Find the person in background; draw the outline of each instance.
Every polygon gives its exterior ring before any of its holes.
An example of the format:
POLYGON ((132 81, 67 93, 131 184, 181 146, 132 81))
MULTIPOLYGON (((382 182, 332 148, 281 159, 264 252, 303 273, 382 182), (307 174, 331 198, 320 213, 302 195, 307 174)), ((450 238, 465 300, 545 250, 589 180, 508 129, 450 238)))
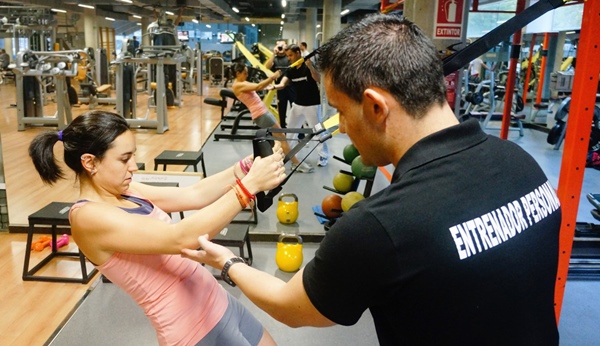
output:
POLYGON ((140 45, 140 43, 137 39, 136 36, 133 36, 133 48, 134 52, 133 55, 135 56, 137 53, 137 51, 140 45))
MULTIPOLYGON (((234 81, 232 85, 232 89, 235 95, 248 109, 251 113, 252 120, 259 128, 281 128, 275 117, 267 108, 256 92, 258 91, 273 88, 272 82, 280 78, 281 71, 277 71, 270 77, 258 83, 247 82, 248 72, 248 68, 244 62, 237 62, 232 66, 234 73, 234 81)), ((315 169, 306 163, 301 163, 294 155, 290 159, 292 165, 297 166, 296 172, 304 173, 312 173, 315 169)), ((282 138, 280 143, 284 153, 287 155, 290 151, 290 147, 283 133, 274 132, 273 136, 282 138)))
POLYGON ((302 58, 305 58, 309 53, 307 47, 307 43, 305 42, 300 42, 299 47, 300 47, 301 53, 302 58))
POLYGON ((155 329, 159 345, 275 345, 273 338, 252 315, 216 281, 212 274, 201 265, 180 256, 181 249, 197 246, 198 235, 207 235, 211 238, 226 227, 233 218, 253 200, 256 193, 277 186, 285 177, 281 150, 276 148, 273 155, 253 160, 249 156, 221 172, 205 178, 190 187, 156 187, 132 181, 137 167, 135 160, 136 140, 124 118, 116 114, 102 111, 92 111, 76 117, 63 131, 43 133, 34 138, 29 147, 29 154, 42 180, 50 185, 66 175, 57 163, 53 150, 59 140, 64 148, 64 162, 75 174, 80 190, 79 199, 71 208, 69 218, 73 238, 79 248, 101 273, 131 296, 142 308, 155 329), (177 223, 172 224, 168 212, 199 210, 177 223))
MULTIPOLYGON (((308 127, 313 128, 322 121, 320 114, 321 97, 318 84, 320 81, 320 74, 308 59, 297 66, 287 69, 284 75, 279 83, 275 85, 276 90, 294 88, 296 95, 296 99, 290 112, 288 126, 291 128, 301 128, 305 122, 310 126, 308 127)), ((323 167, 327 166, 329 157, 328 146, 326 142, 318 144, 318 151, 319 155, 318 166, 323 167)), ((289 60, 293 64, 302 58, 300 49, 297 45, 293 44, 286 48, 286 54, 289 60)), ((298 134, 288 134, 289 139, 297 138, 298 134)))
MULTIPOLYGON (((291 327, 310 326, 353 325, 369 309, 380 345, 558 345, 559 338, 554 303, 554 293, 558 265, 561 206, 554 189, 535 160, 518 145, 483 132, 478 122, 473 119, 460 123, 446 101, 443 67, 435 46, 415 24, 397 15, 377 14, 365 18, 338 33, 320 48, 318 59, 328 100, 339 112, 339 131, 347 134, 360 153, 365 164, 379 166, 394 165, 394 170, 390 185, 356 204, 341 216, 325 235, 313 259, 287 282, 244 264, 227 265, 222 275, 237 285, 250 300, 277 320, 291 327)), ((219 269, 235 258, 231 250, 199 237, 199 245, 183 250, 183 255, 219 269)))
MULTIPOLYGON (((282 73, 279 78, 274 82, 279 83, 284 72, 289 68, 290 62, 285 52, 286 46, 286 42, 283 40, 278 40, 273 50, 273 54, 265 63, 265 67, 273 72, 282 71, 282 73)), ((296 98, 295 90, 291 89, 284 89, 280 90, 277 90, 277 105, 280 124, 282 128, 287 128, 287 113, 288 107, 291 107, 296 98)))
POLYGON ((469 81, 475 83, 479 83, 483 79, 482 68, 489 71, 492 71, 492 68, 488 67, 483 61, 480 56, 469 63, 469 68, 468 66, 469 74, 469 81))
POLYGON ((10 63, 10 56, 7 54, 5 49, 0 49, 0 70, 6 70, 8 67, 10 63))

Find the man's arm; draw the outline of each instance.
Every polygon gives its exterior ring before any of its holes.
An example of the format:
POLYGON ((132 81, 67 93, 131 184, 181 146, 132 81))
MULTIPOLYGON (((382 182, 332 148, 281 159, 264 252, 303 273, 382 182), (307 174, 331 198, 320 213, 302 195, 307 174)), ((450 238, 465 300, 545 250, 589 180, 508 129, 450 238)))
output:
POLYGON ((275 47, 273 51, 273 53, 269 59, 264 64, 267 69, 272 70, 273 64, 274 66, 274 61, 275 57, 277 54, 277 48, 275 47))
POLYGON ((311 60, 306 60, 305 63, 309 69, 311 73, 312 78, 318 83, 320 83, 320 74, 314 67, 310 61, 311 60))
POLYGON ((285 88, 289 83, 289 79, 287 76, 283 76, 283 77, 279 83, 274 85, 274 88, 277 90, 281 90, 285 88))
MULTIPOLYGON (((291 327, 311 326, 316 327, 325 327, 334 325, 335 323, 323 316, 314 306, 308 297, 304 288, 302 279, 303 269, 294 275, 287 283, 271 275, 241 263, 234 263, 227 272, 230 278, 253 303, 277 320, 291 327)), ((209 265, 221 271, 226 261, 235 256, 229 249, 213 243, 203 236, 199 238, 201 250, 199 251, 186 249, 182 250, 182 256, 209 265)))

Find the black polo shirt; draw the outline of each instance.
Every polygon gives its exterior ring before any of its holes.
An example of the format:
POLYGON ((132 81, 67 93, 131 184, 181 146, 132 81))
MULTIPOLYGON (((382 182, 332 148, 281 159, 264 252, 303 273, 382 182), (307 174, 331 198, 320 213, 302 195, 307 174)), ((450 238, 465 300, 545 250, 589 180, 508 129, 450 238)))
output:
POLYGON ((416 143, 397 164, 390 186, 357 204, 342 216, 326 235, 313 260, 304 268, 303 283, 311 302, 325 316, 338 324, 353 325, 367 308, 371 311, 381 345, 558 345, 558 334, 554 310, 554 291, 558 260, 558 248, 561 217, 560 204, 546 177, 534 159, 514 143, 486 135, 476 121, 469 121, 431 135, 416 143))
POLYGON ((296 93, 296 99, 293 103, 303 106, 312 106, 320 104, 320 94, 318 86, 311 74, 310 69, 303 63, 299 68, 288 68, 285 73, 285 75, 289 80, 296 93))

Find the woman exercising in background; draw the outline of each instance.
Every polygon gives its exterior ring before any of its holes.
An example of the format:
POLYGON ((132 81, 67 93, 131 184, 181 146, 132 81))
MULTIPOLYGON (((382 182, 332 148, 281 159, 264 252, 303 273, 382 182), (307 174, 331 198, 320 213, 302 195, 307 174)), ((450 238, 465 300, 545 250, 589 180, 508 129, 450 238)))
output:
MULTIPOLYGON (((235 95, 250 111, 253 122, 260 128, 282 128, 274 116, 266 107, 258 95, 257 91, 268 89, 272 89, 271 83, 280 77, 281 72, 277 71, 272 75, 259 83, 255 83, 247 81, 248 73, 248 67, 243 63, 238 62, 233 65, 234 77, 234 81, 232 85, 232 89, 235 95)), ((310 173, 314 171, 314 168, 306 163, 299 164, 299 160, 294 156, 290 159, 292 162, 292 168, 298 167, 295 170, 302 173, 310 173)), ((287 155, 291 149, 287 141, 285 140, 286 136, 282 133, 273 132, 273 136, 282 138, 281 145, 283 152, 287 155)))
POLYGON ((64 161, 75 173, 80 185, 79 199, 71 209, 69 217, 73 237, 79 248, 101 273, 131 296, 142 308, 154 327, 160 345, 275 345, 274 341, 258 320, 222 287, 208 270, 198 263, 181 257, 181 249, 198 247, 198 236, 205 234, 212 238, 251 202, 257 192, 271 189, 279 185, 285 177, 281 148, 266 158, 244 159, 221 172, 203 179, 189 187, 157 187, 131 181, 137 167, 135 160, 136 145, 135 138, 124 118, 110 112, 92 111, 77 117, 63 131, 41 133, 29 145, 29 154, 42 180, 49 185, 65 176, 54 157, 53 148, 57 141, 62 141, 64 146, 64 161), (168 213, 187 210, 199 210, 176 224, 172 224, 168 213))

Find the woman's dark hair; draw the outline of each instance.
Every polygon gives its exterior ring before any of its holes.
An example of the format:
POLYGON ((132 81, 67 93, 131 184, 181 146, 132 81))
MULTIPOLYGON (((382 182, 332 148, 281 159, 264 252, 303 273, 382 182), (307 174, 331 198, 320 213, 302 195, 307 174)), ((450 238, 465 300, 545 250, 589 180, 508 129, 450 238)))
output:
POLYGON ((117 114, 103 111, 91 111, 81 115, 73 120, 64 130, 56 132, 45 132, 35 137, 29 145, 29 154, 36 169, 44 183, 52 185, 59 179, 64 179, 64 173, 58 164, 53 152, 53 148, 57 141, 62 140, 64 147, 64 160, 67 166, 73 170, 78 176, 85 171, 81 163, 81 156, 87 153, 93 155, 101 161, 107 150, 111 148, 115 139, 130 128, 125 119, 117 114))
POLYGON ((322 71, 332 82, 334 88, 343 92, 357 102, 362 102, 364 90, 370 87, 378 87, 391 93, 408 114, 416 118, 423 117, 434 104, 443 105, 446 98, 442 62, 434 45, 415 24, 396 15, 378 14, 372 15, 341 31, 319 48, 318 65, 322 71))
POLYGON ((244 62, 237 62, 232 65, 232 69, 234 73, 234 78, 236 78, 239 73, 242 73, 247 66, 244 62))

